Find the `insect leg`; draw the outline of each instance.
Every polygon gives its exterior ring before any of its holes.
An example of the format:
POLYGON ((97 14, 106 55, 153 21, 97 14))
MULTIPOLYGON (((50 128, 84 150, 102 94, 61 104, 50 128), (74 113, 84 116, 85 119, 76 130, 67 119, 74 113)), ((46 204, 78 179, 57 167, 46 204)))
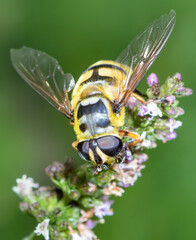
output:
POLYGON ((130 95, 136 98, 140 103, 141 101, 141 103, 146 105, 147 103, 143 97, 138 94, 134 92, 130 95))
POLYGON ((126 130, 119 130, 119 135, 123 137, 129 137, 134 139, 136 140, 128 144, 129 147, 134 146, 140 141, 140 136, 136 133, 130 132, 126 130))

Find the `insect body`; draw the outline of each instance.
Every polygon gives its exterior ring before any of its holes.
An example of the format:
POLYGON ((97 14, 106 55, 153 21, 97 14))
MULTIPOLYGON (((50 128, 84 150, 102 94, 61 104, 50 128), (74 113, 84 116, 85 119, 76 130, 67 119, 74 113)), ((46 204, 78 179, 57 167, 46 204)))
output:
POLYGON ((76 133, 77 139, 72 145, 79 152, 80 156, 86 160, 92 161, 94 165, 113 164, 115 157, 123 150, 122 136, 127 136, 136 140, 131 145, 135 144, 140 140, 137 134, 124 130, 125 106, 130 96, 133 95, 140 101, 143 99, 134 93, 134 91, 146 72, 158 55, 171 33, 175 23, 175 13, 173 10, 167 15, 165 15, 148 26, 143 33, 139 34, 128 46, 115 61, 100 61, 90 66, 81 76, 76 84, 71 74, 64 74, 63 70, 56 60, 45 53, 30 48, 24 47, 18 50, 11 49, 11 57, 13 65, 19 74, 23 77, 25 81, 46 99, 50 103, 70 119, 76 133), (68 94, 73 89, 71 102, 69 101, 68 94))

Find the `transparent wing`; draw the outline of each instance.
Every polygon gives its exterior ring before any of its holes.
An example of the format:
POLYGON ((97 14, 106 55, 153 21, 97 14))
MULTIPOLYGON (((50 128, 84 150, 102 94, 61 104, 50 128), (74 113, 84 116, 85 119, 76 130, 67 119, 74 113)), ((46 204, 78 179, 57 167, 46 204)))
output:
POLYGON ((125 105, 132 92, 133 92, 145 74, 160 52, 170 35, 174 27, 176 18, 176 14, 173 9, 169 14, 161 16, 158 20, 156 20, 146 28, 144 32, 140 34, 135 38, 132 41, 116 60, 118 62, 127 66, 129 66, 129 70, 125 80, 121 88, 119 98, 118 98, 121 106, 125 105))
POLYGON ((29 48, 25 46, 18 50, 11 48, 11 60, 13 65, 16 70, 25 81, 42 96, 53 106, 64 114, 69 118, 73 117, 72 116, 71 104, 68 98, 68 92, 74 87, 75 83, 73 76, 70 74, 64 74, 62 69, 57 60, 43 52, 29 48))

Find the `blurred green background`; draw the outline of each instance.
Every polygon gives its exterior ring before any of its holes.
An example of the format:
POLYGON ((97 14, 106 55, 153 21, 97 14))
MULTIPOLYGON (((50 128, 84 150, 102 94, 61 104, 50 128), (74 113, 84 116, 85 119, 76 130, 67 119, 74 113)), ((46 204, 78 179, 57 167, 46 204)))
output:
MULTIPOLYGON (((33 230, 36 224, 34 220, 20 212, 18 207, 19 199, 11 190, 16 178, 26 174, 42 184, 50 184, 45 174, 44 168, 54 161, 64 161, 66 155, 75 156, 80 164, 82 162, 70 144, 75 140, 75 135, 67 119, 53 108, 27 85, 18 75, 11 66, 9 54, 10 48, 18 48, 24 45, 44 51, 58 59, 65 72, 71 72, 76 80, 90 64, 102 59, 115 59, 131 40, 136 35, 143 30, 150 23, 161 15, 175 8, 177 15, 177 22, 171 37, 160 55, 151 68, 149 72, 156 72, 160 81, 180 71, 187 87, 194 89, 196 85, 196 1, 164 0, 166 1, 144 0, 133 1, 129 0, 102 0, 96 1, 88 0, 72 1, 60 0, 56 1, 48 0, 0 0, 0 72, 1 76, 0 99, 1 148, 0 153, 0 208, 0 238, 8 240, 14 239, 21 239, 33 230)), ((113 207, 115 213, 113 217, 106 218, 106 223, 96 228, 96 233, 102 240, 107 239, 161 240, 173 240, 196 239, 196 165, 195 156, 196 152, 195 141, 196 128, 195 123, 196 116, 195 95, 182 99, 181 105, 185 110, 186 114, 180 118, 184 126, 177 130, 178 138, 174 141, 164 144, 160 142, 158 148, 148 151, 149 159, 143 172, 143 176, 136 182, 135 186, 128 189, 122 198, 117 198, 113 207)), ((142 84, 143 88, 146 86, 145 79, 142 84)))

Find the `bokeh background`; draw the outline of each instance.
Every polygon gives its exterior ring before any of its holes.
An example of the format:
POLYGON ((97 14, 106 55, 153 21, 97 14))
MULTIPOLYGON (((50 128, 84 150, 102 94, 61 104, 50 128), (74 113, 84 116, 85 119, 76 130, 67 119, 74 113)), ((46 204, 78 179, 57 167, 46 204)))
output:
MULTIPOLYGON (((24 45, 44 51, 58 59, 65 72, 71 72, 76 80, 90 64, 102 59, 115 59, 136 34, 142 31, 150 23, 161 15, 175 8, 177 15, 177 22, 174 30, 164 49, 151 68, 149 72, 156 72, 161 81, 177 72, 181 72, 187 87, 194 89, 196 85, 196 0, 167 0, 163 1, 151 0, 120 0, 101 0, 97 1, 87 0, 74 1, 62 0, 55 1, 49 0, 0 0, 0 76, 1 80, 0 93, 0 205, 0 239, 13 240, 21 239, 33 230, 36 224, 30 217, 22 214, 18 208, 19 198, 10 190, 15 183, 16 178, 26 174, 42 184, 50 184, 45 174, 44 168, 54 161, 64 161, 66 155, 75 156, 81 165, 82 161, 70 145, 75 139, 74 132, 67 119, 53 108, 27 85, 18 75, 11 66, 9 54, 10 48, 18 48, 24 45)), ((149 159, 143 172, 143 176, 136 183, 134 187, 130 187, 122 197, 116 200, 113 206, 115 213, 113 217, 106 218, 106 224, 96 227, 96 234, 103 240, 109 239, 160 240, 173 240, 196 239, 196 151, 195 142, 196 97, 194 95, 181 100, 181 105, 185 110, 186 114, 180 118, 184 126, 177 130, 178 138, 174 141, 164 144, 160 142, 158 148, 148 151, 149 159)), ((145 79, 139 88, 145 88, 145 79)))

